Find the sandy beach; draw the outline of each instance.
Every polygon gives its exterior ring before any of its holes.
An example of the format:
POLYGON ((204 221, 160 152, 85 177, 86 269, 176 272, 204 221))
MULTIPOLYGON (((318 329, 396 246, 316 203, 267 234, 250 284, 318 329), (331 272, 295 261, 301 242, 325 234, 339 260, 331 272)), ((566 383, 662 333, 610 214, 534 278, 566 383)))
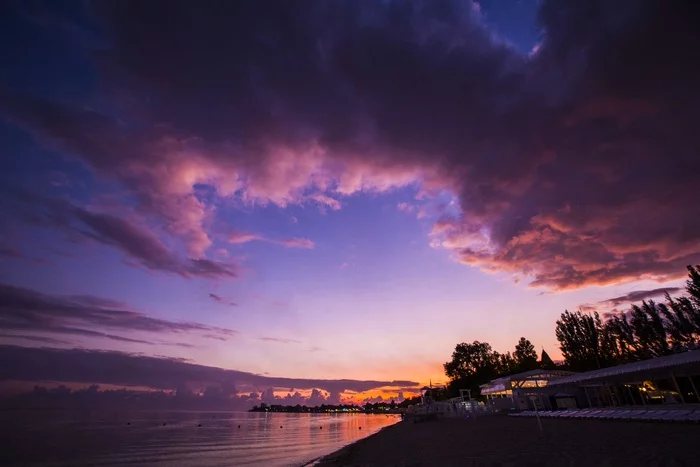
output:
POLYGON ((700 439, 700 426, 695 425, 576 420, 542 420, 543 432, 538 429, 537 420, 492 416, 470 421, 450 419, 414 424, 406 421, 386 428, 374 435, 359 441, 321 460, 319 467, 342 466, 421 466, 506 467, 535 466, 539 467, 620 466, 672 466, 677 467, 698 465, 698 443, 700 439))

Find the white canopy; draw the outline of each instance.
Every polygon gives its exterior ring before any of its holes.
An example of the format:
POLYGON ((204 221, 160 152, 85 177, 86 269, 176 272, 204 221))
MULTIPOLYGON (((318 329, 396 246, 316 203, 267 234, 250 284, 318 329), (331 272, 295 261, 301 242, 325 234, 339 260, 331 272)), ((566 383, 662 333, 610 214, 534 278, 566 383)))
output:
POLYGON ((700 350, 693 350, 680 353, 627 364, 580 373, 564 377, 550 381, 549 386, 555 386, 579 383, 586 381, 605 379, 629 374, 638 373, 695 363, 700 363, 700 350))

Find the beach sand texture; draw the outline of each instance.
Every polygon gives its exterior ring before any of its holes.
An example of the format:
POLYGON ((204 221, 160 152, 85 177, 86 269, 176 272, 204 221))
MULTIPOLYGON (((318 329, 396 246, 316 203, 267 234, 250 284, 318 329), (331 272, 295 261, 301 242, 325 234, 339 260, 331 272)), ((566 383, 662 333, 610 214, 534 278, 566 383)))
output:
POLYGON ((346 447, 322 460, 318 467, 343 466, 402 466, 519 467, 523 466, 552 467, 581 467, 585 466, 618 467, 626 466, 691 467, 700 465, 700 426, 683 424, 637 423, 586 420, 542 419, 542 433, 535 419, 510 418, 506 416, 489 416, 474 420, 449 419, 415 424, 406 421, 387 428, 374 435, 346 447))

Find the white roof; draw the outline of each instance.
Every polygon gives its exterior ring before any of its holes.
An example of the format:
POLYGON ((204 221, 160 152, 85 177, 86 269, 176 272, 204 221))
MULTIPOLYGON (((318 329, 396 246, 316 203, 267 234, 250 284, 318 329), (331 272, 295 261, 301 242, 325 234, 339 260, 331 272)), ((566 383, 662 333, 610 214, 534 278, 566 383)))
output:
POLYGON ((536 369, 505 376, 492 380, 489 384, 512 381, 518 381, 536 379, 555 379, 576 374, 572 372, 561 370, 554 370, 536 369))
POLYGON ((572 375, 554 380, 549 383, 550 386, 579 383, 585 381, 603 379, 627 374, 638 373, 659 369, 668 368, 680 365, 696 363, 700 363, 700 350, 694 350, 681 353, 615 366, 572 375))

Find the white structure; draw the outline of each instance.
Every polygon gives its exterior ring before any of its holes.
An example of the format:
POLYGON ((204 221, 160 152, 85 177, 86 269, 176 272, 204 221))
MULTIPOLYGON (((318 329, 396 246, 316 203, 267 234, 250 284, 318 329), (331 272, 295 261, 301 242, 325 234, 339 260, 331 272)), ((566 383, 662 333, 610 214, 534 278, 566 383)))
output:
POLYGON ((558 390, 577 395, 578 407, 645 406, 660 404, 700 404, 700 350, 693 350, 646 360, 580 373, 557 379, 549 384, 558 390))
POLYGON ((406 415, 415 419, 444 418, 464 418, 476 415, 479 410, 484 408, 483 404, 471 399, 469 391, 461 390, 462 396, 450 399, 446 401, 434 401, 431 394, 433 387, 425 387, 421 389, 422 397, 422 403, 407 408, 406 415))
POLYGON ((552 381, 575 375, 575 373, 561 370, 550 370, 536 369, 495 379, 488 383, 480 386, 482 396, 487 396, 487 407, 493 410, 501 410, 510 409, 525 410, 534 408, 543 409, 553 409, 550 397, 555 396, 555 391, 548 389, 552 381))

